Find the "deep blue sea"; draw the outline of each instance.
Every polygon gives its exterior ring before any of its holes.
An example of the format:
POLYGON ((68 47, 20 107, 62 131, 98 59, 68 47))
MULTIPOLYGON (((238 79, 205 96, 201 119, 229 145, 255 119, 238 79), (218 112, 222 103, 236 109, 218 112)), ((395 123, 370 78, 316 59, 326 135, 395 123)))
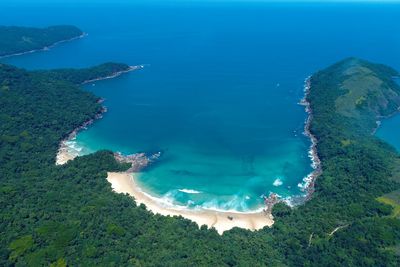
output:
POLYGON ((312 171, 308 154, 310 141, 302 134, 307 113, 297 104, 303 95, 303 82, 306 77, 316 71, 346 57, 355 56, 390 65, 400 70, 400 4, 282 4, 263 2, 170 2, 136 1, 132 3, 95 3, 88 1, 67 3, 32 1, 23 3, 6 0, 0 2, 0 25, 45 26, 56 24, 74 24, 89 34, 86 38, 57 46, 49 51, 4 59, 0 61, 29 69, 72 67, 87 67, 107 61, 123 62, 132 65, 144 64, 145 68, 114 79, 89 84, 83 88, 107 99, 104 104, 109 109, 104 117, 78 136, 73 145, 83 154, 102 149, 109 149, 126 153, 163 151, 161 160, 139 175, 139 184, 150 194, 192 207, 201 206, 211 208, 245 211, 259 208, 262 203, 262 196, 274 191, 284 198, 303 194, 298 185, 312 171))

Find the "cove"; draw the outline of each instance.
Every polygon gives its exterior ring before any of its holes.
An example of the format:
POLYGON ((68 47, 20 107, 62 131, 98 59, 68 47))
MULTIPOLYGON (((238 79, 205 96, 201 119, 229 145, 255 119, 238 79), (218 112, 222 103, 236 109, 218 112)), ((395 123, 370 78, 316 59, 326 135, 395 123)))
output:
MULTIPOLYGON (((119 61, 133 65, 144 64, 144 69, 127 74, 116 79, 87 84, 84 88, 104 98, 108 111, 103 118, 81 133, 71 145, 82 155, 102 149, 108 149, 128 154, 143 151, 148 152, 163 151, 161 160, 138 176, 138 182, 145 191, 167 202, 192 207, 244 211, 259 209, 263 201, 261 196, 274 192, 286 198, 304 194, 297 185, 312 171, 308 154, 310 142, 302 133, 307 115, 298 103, 303 95, 303 82, 305 77, 324 66, 348 56, 355 56, 385 63, 397 67, 400 61, 398 50, 399 38, 395 34, 399 27, 391 22, 396 19, 396 11, 388 7, 365 6, 343 11, 340 7, 312 5, 291 8, 283 4, 258 3, 245 7, 240 3, 228 5, 207 3, 194 5, 164 4, 144 5, 127 4, 121 5, 100 4, 94 9, 82 4, 78 11, 71 6, 62 12, 57 6, 45 12, 38 6, 21 8, 18 21, 35 22, 38 26, 65 23, 77 25, 89 34, 86 38, 59 46, 50 51, 4 59, 3 62, 31 69, 90 66, 105 61, 119 61), (374 8, 381 8, 383 12, 375 12, 374 8), (360 21, 349 25, 345 21, 360 21), (375 45, 366 45, 372 41, 375 45), (335 27, 330 26, 335 20, 335 27)), ((17 19, 0 10, 2 24, 12 24, 17 19)))

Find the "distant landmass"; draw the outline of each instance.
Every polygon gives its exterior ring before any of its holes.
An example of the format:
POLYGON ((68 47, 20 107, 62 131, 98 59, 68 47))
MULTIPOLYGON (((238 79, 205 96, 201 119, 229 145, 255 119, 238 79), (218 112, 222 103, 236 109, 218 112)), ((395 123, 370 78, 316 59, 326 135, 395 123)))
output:
POLYGON ((63 25, 58 26, 53 26, 45 28, 20 27, 12 26, 0 26, 0 57, 24 53, 44 49, 63 41, 67 41, 84 35, 84 32, 75 26, 63 25))
POLYGON ((54 79, 68 81, 74 84, 82 84, 115 77, 123 73, 133 70, 138 69, 143 67, 141 66, 130 66, 126 64, 109 62, 94 67, 82 69, 60 69, 40 71, 33 72, 38 75, 43 75, 54 79))
MULTIPOLYGON (((113 192, 106 178, 109 171, 119 172, 127 170, 130 166, 116 162, 112 152, 102 151, 75 159, 62 166, 55 166, 55 158, 60 142, 72 131, 97 115, 103 110, 98 96, 80 89, 78 85, 86 81, 110 77, 130 69, 129 65, 110 63, 92 68, 79 70, 67 69, 51 71, 28 71, 0 63, 0 266, 73 266, 77 265, 132 266, 296 266, 398 266, 400 258, 399 184, 400 180, 399 155, 393 148, 372 135, 379 120, 398 111, 400 104, 400 88, 392 79, 399 73, 390 67, 350 57, 316 73, 309 78, 305 99, 309 106, 310 118, 309 131, 315 139, 322 172, 313 183, 314 192, 306 203, 293 209, 280 202, 273 207, 274 225, 255 232, 237 228, 220 235, 213 228, 207 229, 181 217, 167 217, 153 214, 129 196, 113 192)), ((0 51, 10 51, 11 40, 7 45, 0 43, 0 51)), ((43 44, 53 43, 56 39, 44 37, 43 44)))

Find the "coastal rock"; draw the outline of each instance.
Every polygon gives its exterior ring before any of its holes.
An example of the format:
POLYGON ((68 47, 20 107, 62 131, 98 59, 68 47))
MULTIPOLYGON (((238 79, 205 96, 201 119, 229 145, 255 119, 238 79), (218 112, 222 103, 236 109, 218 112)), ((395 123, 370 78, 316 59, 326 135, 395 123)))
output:
MULTIPOLYGON (((320 174, 322 173, 321 162, 318 155, 317 148, 317 140, 315 136, 311 133, 310 128, 311 123, 313 119, 313 113, 309 102, 307 98, 310 92, 311 88, 311 75, 305 79, 304 86, 304 96, 299 103, 301 105, 305 107, 305 110, 308 115, 306 120, 303 134, 311 139, 311 143, 308 155, 311 160, 311 166, 314 170, 302 180, 304 181, 297 186, 306 194, 304 195, 294 196, 289 199, 281 199, 279 195, 272 193, 267 197, 264 197, 264 203, 266 207, 264 210, 266 214, 271 214, 272 209, 275 204, 281 201, 285 202, 291 206, 302 204, 306 201, 310 199, 315 189, 314 190, 315 181, 320 174)), ((274 185, 278 185, 280 183, 275 183, 277 180, 274 181, 274 185)))
POLYGON ((314 190, 315 181, 320 174, 322 173, 321 162, 318 155, 317 146, 317 140, 315 136, 311 133, 310 128, 311 123, 313 118, 313 113, 309 102, 307 98, 310 92, 311 88, 311 77, 307 77, 305 81, 304 91, 305 95, 303 99, 301 100, 300 104, 305 106, 305 109, 309 116, 306 121, 304 132, 304 136, 305 135, 310 138, 311 144, 309 152, 309 156, 311 159, 312 163, 311 167, 315 170, 302 180, 305 182, 299 186, 302 190, 306 192, 306 200, 310 199, 314 190))
POLYGON ((273 193, 269 193, 271 194, 267 197, 264 197, 264 203, 266 207, 265 206, 264 212, 269 215, 271 214, 273 206, 279 202, 279 198, 277 194, 273 193))
MULTIPOLYGON (((74 154, 70 153, 69 149, 68 142, 75 139, 79 131, 86 129, 96 120, 102 118, 104 113, 107 112, 107 108, 103 106, 99 111, 93 118, 86 121, 80 126, 76 128, 64 139, 60 142, 59 148, 58 152, 56 156, 56 165, 62 165, 73 159, 79 155, 74 153, 74 154)), ((101 102, 101 99, 97 100, 101 102)))
POLYGON ((126 171, 129 172, 138 172, 149 166, 151 164, 158 160, 161 156, 161 152, 154 153, 149 155, 145 153, 137 153, 129 155, 126 155, 126 156, 119 152, 115 152, 117 153, 114 153, 114 158, 115 156, 116 160, 122 163, 131 163, 131 167, 126 171))

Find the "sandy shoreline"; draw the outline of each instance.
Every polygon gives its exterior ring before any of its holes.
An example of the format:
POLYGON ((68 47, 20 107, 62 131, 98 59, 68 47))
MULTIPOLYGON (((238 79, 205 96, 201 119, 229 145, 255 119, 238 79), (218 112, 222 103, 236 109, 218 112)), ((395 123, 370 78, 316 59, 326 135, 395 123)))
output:
POLYGON ((135 181, 135 174, 133 173, 122 172, 118 173, 109 171, 107 179, 111 184, 113 190, 118 193, 126 193, 133 197, 138 204, 145 204, 149 211, 166 216, 181 216, 192 221, 196 222, 199 226, 206 225, 210 228, 213 227, 221 234, 225 231, 237 227, 252 230, 256 230, 261 229, 266 226, 270 226, 274 223, 271 215, 267 215, 263 212, 248 212, 244 213, 234 212, 226 212, 202 209, 200 210, 193 210, 185 208, 167 206, 160 203, 154 198, 142 191, 135 181))
MULTIPOLYGON (((111 184, 112 189, 117 193, 121 193, 128 194, 134 198, 137 203, 146 205, 147 209, 156 214, 160 214, 166 216, 181 216, 195 222, 200 226, 205 225, 210 228, 215 228, 220 235, 225 231, 237 227, 252 230, 258 230, 268 226, 272 226, 274 222, 271 214, 262 211, 248 212, 217 211, 199 208, 200 209, 191 209, 181 206, 176 206, 162 202, 157 198, 150 195, 141 189, 139 185, 135 182, 135 173, 129 172, 109 172, 107 179, 111 184)), ((305 106, 308 117, 305 124, 304 133, 311 141, 309 155, 312 161, 313 172, 303 179, 304 183, 303 188, 306 193, 305 201, 311 197, 314 190, 314 182, 321 173, 321 163, 317 151, 317 140, 310 131, 310 125, 313 117, 309 102, 307 101, 307 97, 311 88, 310 76, 305 81, 304 91, 305 95, 300 104, 305 106)), ((80 153, 71 153, 70 148, 67 142, 72 140, 76 136, 77 132, 87 127, 93 120, 87 122, 82 126, 74 130, 66 139, 61 142, 56 160, 56 164, 61 165, 76 157, 80 153)), ((110 78, 116 77, 122 73, 138 69, 132 66, 129 70, 99 79, 110 78)), ((96 118, 101 118, 102 111, 96 118)))
MULTIPOLYGON (((219 234, 236 227, 247 229, 252 231, 261 229, 267 226, 271 226, 274 222, 271 214, 268 214, 262 211, 248 212, 229 212, 204 209, 190 209, 185 207, 169 205, 163 203, 158 199, 150 195, 142 190, 135 181, 135 173, 129 172, 108 172, 107 181, 111 183, 112 190, 118 193, 128 194, 133 197, 138 204, 144 204, 148 210, 156 214, 160 214, 166 216, 181 216, 198 224, 199 227, 205 225, 209 228, 215 228, 219 234)), ((67 143, 70 139, 66 139, 61 144, 57 155, 56 162, 57 165, 62 165, 78 156, 78 153, 70 153, 67 143)))
MULTIPOLYGON (((103 106, 101 110, 91 119, 85 122, 79 127, 75 129, 64 139, 60 143, 59 149, 56 156, 56 165, 62 165, 75 158, 79 155, 79 151, 71 152, 71 148, 67 143, 75 139, 78 132, 85 129, 89 126, 96 120, 102 118, 103 114, 107 112, 107 108, 103 106)), ((82 85, 89 83, 92 83, 98 81, 115 78, 125 73, 144 68, 144 65, 138 65, 134 66, 129 66, 129 68, 125 70, 116 72, 108 76, 96 78, 97 79, 88 80, 83 82, 82 85)), ((98 103, 102 103, 105 99, 100 99, 98 103)))
POLYGON ((74 152, 69 151, 72 150, 68 143, 69 142, 75 139, 78 132, 84 129, 88 129, 86 128, 91 125, 95 120, 102 118, 103 114, 108 111, 106 107, 102 107, 96 115, 91 119, 85 122, 80 126, 69 133, 67 137, 60 142, 59 148, 56 157, 56 165, 62 165, 66 163, 70 160, 72 160, 78 156, 79 156, 79 152, 78 151, 74 152))
POLYGON ((56 158, 56 165, 62 165, 66 163, 71 160, 72 160, 78 156, 78 154, 74 154, 69 152, 69 148, 67 144, 65 143, 69 140, 63 140, 60 145, 56 158))
MULTIPOLYGON (((128 194, 133 197, 138 204, 144 204, 148 210, 156 214, 160 214, 166 216, 181 216, 194 222, 200 226, 205 225, 210 228, 214 227, 220 235, 224 232, 235 227, 247 229, 252 231, 261 229, 266 226, 271 226, 274 222, 272 217, 273 216, 262 211, 260 212, 228 212, 200 209, 189 209, 184 207, 167 205, 146 193, 139 187, 135 181, 135 173, 121 172, 108 172, 107 181, 111 183, 112 190, 118 193, 128 194)), ((56 163, 58 165, 62 165, 78 156, 79 155, 70 153, 66 144, 63 142, 58 153, 56 163)))

